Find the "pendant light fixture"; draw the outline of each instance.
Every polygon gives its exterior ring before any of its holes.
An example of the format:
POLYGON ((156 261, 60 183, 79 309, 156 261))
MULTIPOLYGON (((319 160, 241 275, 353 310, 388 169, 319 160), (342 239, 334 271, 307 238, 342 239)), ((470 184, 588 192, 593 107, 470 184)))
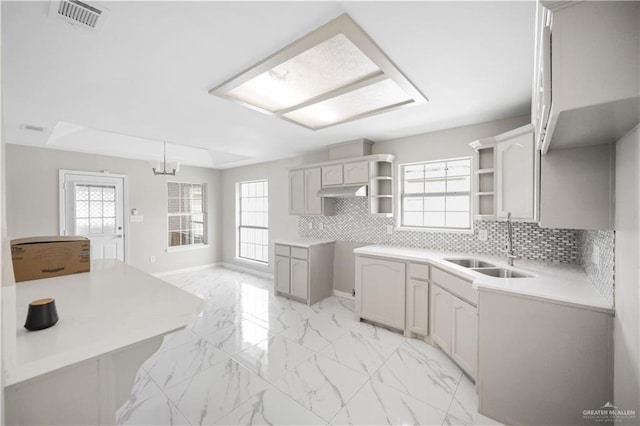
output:
POLYGON ((170 173, 168 170, 166 158, 166 142, 163 142, 163 161, 161 170, 159 161, 157 166, 152 168, 154 175, 166 175, 175 176, 180 166, 176 163, 171 166, 172 170, 170 173))

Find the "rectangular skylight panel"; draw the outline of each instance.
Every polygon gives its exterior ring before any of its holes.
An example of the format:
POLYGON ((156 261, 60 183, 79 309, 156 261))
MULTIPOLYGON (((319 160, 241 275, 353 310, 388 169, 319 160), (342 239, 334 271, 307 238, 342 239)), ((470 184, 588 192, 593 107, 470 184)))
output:
POLYGON ((368 77, 381 73, 380 68, 365 54, 352 43, 345 35, 340 33, 320 43, 298 55, 270 69, 227 92, 226 95, 241 101, 272 112, 283 110, 300 104, 313 98, 339 88, 344 87, 368 77))
POLYGON ((324 101, 284 114, 283 117, 315 129, 342 122, 365 114, 380 112, 384 109, 413 102, 412 98, 393 80, 387 79, 381 81, 324 101))

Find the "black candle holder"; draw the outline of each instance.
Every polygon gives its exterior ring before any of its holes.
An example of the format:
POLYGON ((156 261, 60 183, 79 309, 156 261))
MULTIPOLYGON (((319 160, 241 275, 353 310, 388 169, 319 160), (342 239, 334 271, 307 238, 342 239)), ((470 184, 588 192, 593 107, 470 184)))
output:
POLYGON ((31 332, 48 328, 56 324, 59 319, 56 308, 55 299, 51 298, 46 298, 33 301, 29 305, 26 321, 24 327, 31 332))

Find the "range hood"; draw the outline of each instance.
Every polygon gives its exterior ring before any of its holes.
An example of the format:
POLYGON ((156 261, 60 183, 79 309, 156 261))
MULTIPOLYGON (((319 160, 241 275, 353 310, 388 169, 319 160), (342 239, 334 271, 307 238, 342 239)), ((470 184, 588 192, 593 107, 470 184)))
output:
POLYGON ((367 197, 367 185, 356 185, 352 186, 331 187, 320 189, 317 193, 317 197, 334 198, 342 198, 367 197))

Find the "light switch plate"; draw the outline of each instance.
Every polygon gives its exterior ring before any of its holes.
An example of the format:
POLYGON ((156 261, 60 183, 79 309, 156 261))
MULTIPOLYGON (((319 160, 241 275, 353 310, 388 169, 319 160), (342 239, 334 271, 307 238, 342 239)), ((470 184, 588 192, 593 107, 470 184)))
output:
POLYGON ((313 224, 314 223, 310 222, 308 224, 308 229, 311 230, 313 229, 313 224))
POLYGON ((386 231, 388 235, 392 235, 393 233, 393 227, 394 229, 393 225, 387 225, 386 230, 386 231))
POLYGON ((488 239, 488 237, 487 230, 481 229, 482 230, 478 230, 478 240, 483 241, 487 241, 488 239))
POLYGON ((324 226, 323 222, 321 222, 318 224, 318 228, 320 231, 324 230, 324 226))

